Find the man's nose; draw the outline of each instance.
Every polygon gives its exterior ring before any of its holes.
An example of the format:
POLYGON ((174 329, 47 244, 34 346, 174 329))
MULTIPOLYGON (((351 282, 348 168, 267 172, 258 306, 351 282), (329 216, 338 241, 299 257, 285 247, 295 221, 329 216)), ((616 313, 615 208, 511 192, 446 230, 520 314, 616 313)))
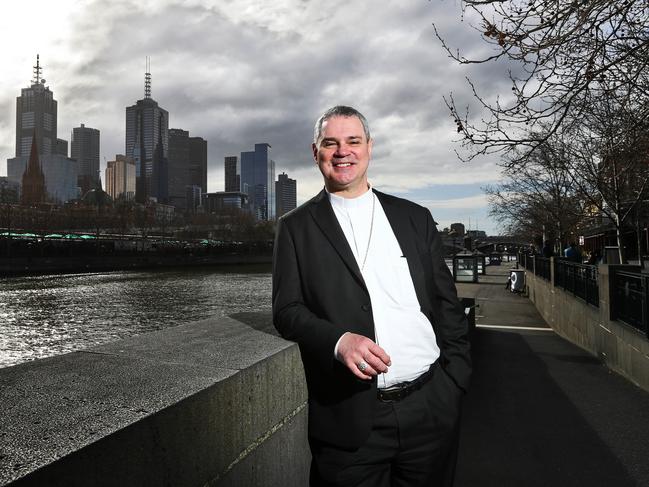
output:
POLYGON ((334 154, 334 156, 339 157, 344 157, 350 154, 349 146, 346 144, 341 144, 339 145, 338 145, 336 150, 334 154))

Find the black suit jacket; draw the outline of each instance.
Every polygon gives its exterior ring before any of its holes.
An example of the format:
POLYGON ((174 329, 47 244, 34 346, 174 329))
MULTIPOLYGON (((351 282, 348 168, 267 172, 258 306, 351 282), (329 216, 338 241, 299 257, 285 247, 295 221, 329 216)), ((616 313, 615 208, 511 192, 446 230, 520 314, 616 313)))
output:
MULTIPOLYGON (((355 449, 364 442, 370 431, 376 397, 376 379, 362 382, 334 358, 334 347, 340 337, 347 331, 363 335, 374 340, 374 326, 370 296, 350 247, 332 209, 327 193, 323 190, 314 198, 281 218, 278 223, 273 257, 273 317, 275 326, 284 338, 298 342, 301 351, 309 393, 309 437, 344 448, 355 449)), ((409 201, 374 191, 385 212, 407 262, 421 309, 432 323, 441 352, 440 366, 460 390, 466 390, 471 370, 466 318, 458 300, 454 283, 443 257, 441 241, 431 214, 427 209, 409 201)))

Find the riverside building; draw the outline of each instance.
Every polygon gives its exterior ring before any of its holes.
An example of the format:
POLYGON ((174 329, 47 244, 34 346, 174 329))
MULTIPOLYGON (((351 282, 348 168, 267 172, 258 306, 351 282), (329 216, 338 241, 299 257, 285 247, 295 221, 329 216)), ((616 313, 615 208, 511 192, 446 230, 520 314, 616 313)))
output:
POLYGON ((101 189, 100 172, 100 134, 99 130, 81 125, 72 129, 71 158, 76 160, 78 165, 78 185, 81 189, 82 196, 92 189, 101 189))
POLYGON ((241 192, 248 194, 248 201, 250 210, 257 220, 274 220, 276 207, 275 198, 275 163, 270 157, 270 152, 271 146, 267 143, 255 144, 255 151, 241 152, 241 192))
POLYGON ((145 203, 152 200, 162 203, 166 202, 168 198, 168 159, 169 129, 169 113, 151 98, 151 75, 147 64, 147 71, 145 75, 145 96, 135 104, 126 108, 126 128, 125 155, 135 161, 136 175, 136 186, 135 197, 138 202, 145 203))
POLYGON ((284 172, 278 176, 278 180, 275 182, 276 192, 276 206, 277 204, 276 215, 278 219, 286 213, 296 208, 297 204, 296 191, 296 180, 289 178, 287 174, 284 172))
MULTIPOLYGON (((16 102, 16 156, 7 160, 7 175, 10 182, 19 186, 22 193, 23 177, 28 167, 28 160, 34 144, 40 168, 44 177, 44 186, 46 190, 44 201, 60 204, 78 197, 79 193, 77 184, 78 168, 77 162, 67 156, 67 141, 57 138, 57 103, 50 88, 45 86, 46 80, 41 77, 42 70, 38 54, 33 77, 30 88, 23 88, 16 102)), ((34 179, 29 177, 29 182, 34 179)))

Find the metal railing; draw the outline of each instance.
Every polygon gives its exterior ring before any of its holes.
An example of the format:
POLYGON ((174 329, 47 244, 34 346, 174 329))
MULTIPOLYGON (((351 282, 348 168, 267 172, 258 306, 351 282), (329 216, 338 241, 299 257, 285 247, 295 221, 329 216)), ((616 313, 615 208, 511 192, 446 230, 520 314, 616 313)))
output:
POLYGON ((525 269, 532 272, 534 271, 534 256, 529 254, 521 254, 522 263, 525 269))
POLYGON ((551 281, 551 259, 537 255, 534 256, 535 268, 535 275, 536 275, 548 281, 551 281))
POLYGON ((611 319, 622 321, 646 334, 649 333, 648 321, 649 317, 649 275, 625 271, 616 270, 612 273, 611 286, 611 319))
POLYGON ((593 306, 599 307, 599 296, 598 273, 597 266, 581 264, 555 258, 554 262, 555 266, 554 285, 563 289, 582 299, 593 306))

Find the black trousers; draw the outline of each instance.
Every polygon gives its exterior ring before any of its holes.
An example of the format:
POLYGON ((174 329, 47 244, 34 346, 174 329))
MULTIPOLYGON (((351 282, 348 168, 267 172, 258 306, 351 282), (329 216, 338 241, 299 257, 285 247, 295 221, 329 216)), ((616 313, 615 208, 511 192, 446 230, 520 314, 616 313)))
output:
POLYGON ((456 462, 460 404, 462 392, 439 366, 435 364, 433 378, 419 390, 400 401, 387 403, 377 400, 372 430, 365 444, 355 451, 348 451, 311 439, 312 462, 310 480, 311 487, 405 487, 452 486, 456 462))

